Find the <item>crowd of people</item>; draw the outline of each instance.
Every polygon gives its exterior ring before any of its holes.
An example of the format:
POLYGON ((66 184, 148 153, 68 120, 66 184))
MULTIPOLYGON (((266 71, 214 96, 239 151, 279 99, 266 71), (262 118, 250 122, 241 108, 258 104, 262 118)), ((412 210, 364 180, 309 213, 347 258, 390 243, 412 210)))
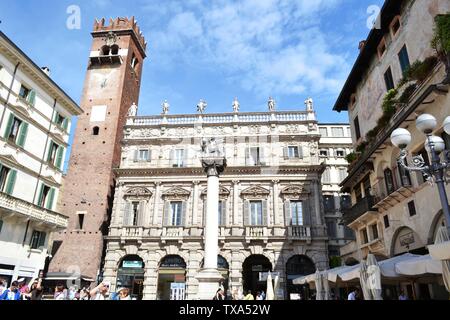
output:
MULTIPOLYGON (((54 288, 53 295, 46 299, 59 300, 132 300, 130 293, 128 288, 123 287, 112 293, 110 291, 110 284, 106 282, 102 282, 96 287, 92 289, 84 288, 77 289, 74 287, 66 288, 63 284, 59 284, 54 288)), ((15 281, 14 280, 8 288, 7 284, 5 280, 0 279, 0 300, 43 300, 44 296, 44 288, 42 285, 42 278, 35 279, 30 285, 26 285, 26 279, 22 278, 15 281)))

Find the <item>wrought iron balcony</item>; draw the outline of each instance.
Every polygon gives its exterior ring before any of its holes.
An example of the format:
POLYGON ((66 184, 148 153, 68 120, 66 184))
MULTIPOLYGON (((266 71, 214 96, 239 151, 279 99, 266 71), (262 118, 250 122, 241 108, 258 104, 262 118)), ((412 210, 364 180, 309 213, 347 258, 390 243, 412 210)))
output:
POLYGON ((349 209, 345 209, 343 212, 343 219, 345 224, 347 225, 351 223, 358 218, 367 212, 372 211, 378 211, 377 209, 373 208, 375 203, 374 198, 373 196, 368 196, 360 200, 353 206, 349 209))

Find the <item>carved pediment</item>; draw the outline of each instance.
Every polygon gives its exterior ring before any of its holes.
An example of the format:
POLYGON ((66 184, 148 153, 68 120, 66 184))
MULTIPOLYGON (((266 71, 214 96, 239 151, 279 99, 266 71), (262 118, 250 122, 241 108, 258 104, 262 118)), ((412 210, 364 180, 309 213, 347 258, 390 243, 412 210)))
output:
POLYGON ((282 196, 287 196, 298 197, 301 195, 310 193, 302 186, 298 185, 291 185, 286 187, 281 191, 282 196))
MULTIPOLYGON (((230 195, 230 191, 226 188, 222 186, 220 186, 219 189, 219 195, 222 196, 228 196, 230 195)), ((207 188, 206 188, 201 192, 201 196, 206 196, 207 192, 207 188)))
POLYGON ((16 166, 20 166, 19 162, 16 159, 13 155, 7 154, 9 155, 0 155, 0 161, 3 161, 1 162, 12 164, 16 166))
POLYGON ((189 197, 190 196, 190 192, 180 187, 173 187, 162 193, 163 197, 185 198, 189 197))
POLYGON ((260 186, 253 186, 246 189, 241 192, 241 196, 251 196, 255 197, 260 196, 258 197, 264 196, 268 196, 270 193, 270 191, 260 186))
POLYGON ((131 197, 148 198, 152 196, 152 192, 148 189, 144 187, 132 187, 126 191, 124 197, 131 197))

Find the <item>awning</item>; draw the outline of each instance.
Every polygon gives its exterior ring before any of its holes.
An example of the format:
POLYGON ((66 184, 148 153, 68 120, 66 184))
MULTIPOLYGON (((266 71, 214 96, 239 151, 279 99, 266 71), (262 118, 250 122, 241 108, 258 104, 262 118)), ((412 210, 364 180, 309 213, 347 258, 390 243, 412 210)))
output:
POLYGON ((446 242, 439 243, 431 245, 428 245, 428 249, 431 257, 435 260, 450 260, 450 241, 446 241, 446 242))
POLYGON ((55 273, 47 273, 46 278, 45 276, 44 280, 48 280, 52 281, 57 280, 76 280, 80 279, 89 282, 93 282, 96 280, 84 275, 77 276, 71 273, 53 272, 55 273))
POLYGON ((407 261, 403 261, 396 264, 395 269, 396 272, 403 275, 408 275, 413 276, 425 274, 442 274, 442 262, 435 260, 434 261, 430 255, 424 255, 426 256, 421 256, 407 261))
POLYGON ((293 280, 293 284, 298 285, 303 285, 308 283, 312 283, 315 282, 315 274, 316 273, 300 277, 293 280))

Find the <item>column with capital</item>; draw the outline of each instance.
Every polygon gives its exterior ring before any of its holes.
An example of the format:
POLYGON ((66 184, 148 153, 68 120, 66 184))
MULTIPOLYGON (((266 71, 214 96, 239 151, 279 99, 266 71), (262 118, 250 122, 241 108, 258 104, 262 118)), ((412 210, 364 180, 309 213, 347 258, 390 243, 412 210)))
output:
POLYGON ((233 226, 235 226, 239 225, 239 219, 238 215, 239 211, 238 209, 239 193, 239 185, 240 181, 238 180, 234 180, 232 181, 233 185, 233 226))
POLYGON ((204 267, 201 269, 196 278, 198 281, 198 290, 197 299, 202 300, 211 300, 218 289, 223 278, 219 271, 217 265, 219 250, 218 242, 219 232, 218 214, 219 204, 219 176, 224 170, 226 166, 226 160, 223 153, 219 149, 214 139, 210 139, 209 144, 205 141, 202 141, 202 152, 201 162, 207 176, 206 215, 204 238, 204 267))
POLYGON ((153 213, 153 220, 152 224, 155 226, 158 225, 159 219, 158 221, 159 215, 159 204, 160 194, 161 182, 155 182, 156 187, 155 191, 155 195, 153 213))
POLYGON ((319 185, 320 185, 317 180, 313 180, 312 182, 313 186, 314 198, 314 203, 316 218, 316 225, 318 226, 322 226, 323 224, 321 212, 320 193, 319 185))

